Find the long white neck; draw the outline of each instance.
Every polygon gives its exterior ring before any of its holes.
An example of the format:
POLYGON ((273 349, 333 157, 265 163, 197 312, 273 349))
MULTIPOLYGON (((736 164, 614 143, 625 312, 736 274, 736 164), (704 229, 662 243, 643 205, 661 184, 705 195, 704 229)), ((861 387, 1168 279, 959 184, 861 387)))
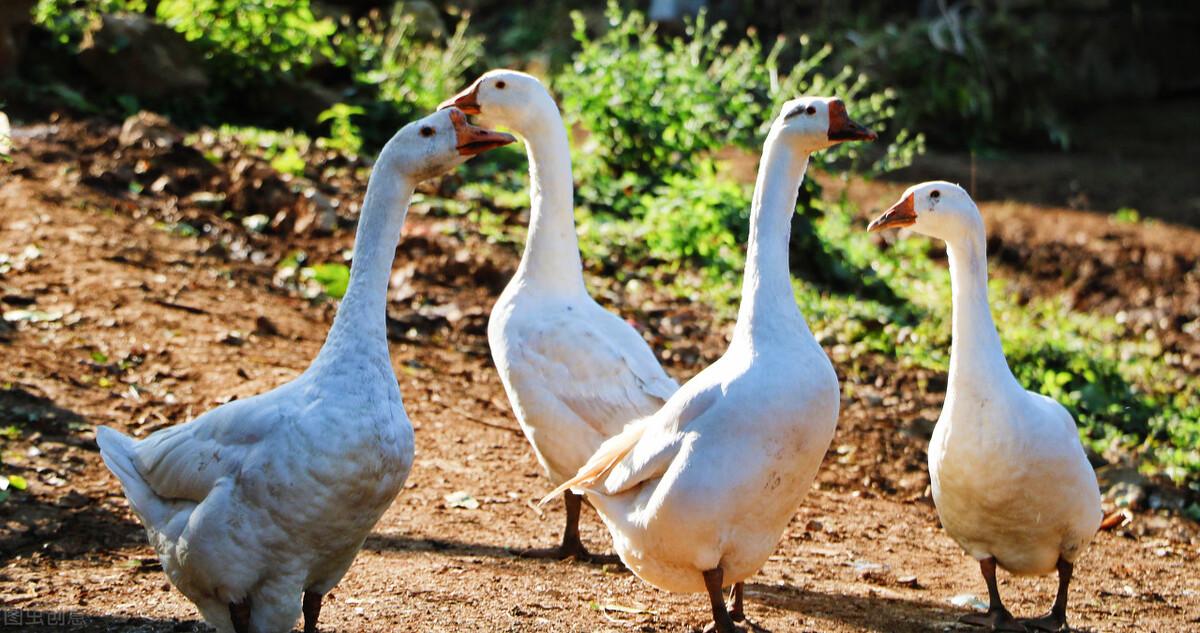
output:
POLYGON ((951 389, 970 389, 977 386, 990 391, 1001 386, 1013 386, 1017 384, 1005 360, 1000 339, 993 320, 988 299, 988 282, 985 235, 981 218, 975 218, 969 228, 957 238, 946 241, 951 276, 953 309, 952 342, 948 382, 951 389))
POLYGON ((536 122, 519 132, 524 137, 529 158, 530 178, 531 218, 526 245, 517 273, 538 288, 558 294, 585 292, 580 254, 574 220, 573 184, 569 145, 566 131, 556 107, 550 106, 536 122))
POLYGON ((370 177, 356 233, 353 259, 348 287, 325 342, 313 367, 349 362, 385 360, 389 365, 386 332, 386 296, 395 252, 416 183, 385 168, 385 162, 382 155, 370 177))
POLYGON ((768 138, 760 164, 751 210, 747 260, 743 282, 742 297, 733 337, 734 342, 752 346, 769 345, 799 328, 807 330, 807 326, 795 302, 788 257, 791 222, 795 209, 798 191, 808 165, 808 154, 794 151, 772 131, 768 138))

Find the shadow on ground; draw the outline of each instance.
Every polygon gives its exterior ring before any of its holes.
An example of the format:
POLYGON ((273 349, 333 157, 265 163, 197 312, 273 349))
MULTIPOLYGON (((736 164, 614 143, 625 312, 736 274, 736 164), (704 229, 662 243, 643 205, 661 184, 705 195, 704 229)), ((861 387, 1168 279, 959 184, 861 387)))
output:
POLYGON ((365 542, 363 550, 373 552, 393 551, 400 552, 431 552, 458 555, 483 556, 497 558, 518 558, 516 553, 507 549, 497 546, 434 538, 413 538, 398 536, 372 534, 365 542))
MULTIPOLYGON (((78 430, 92 426, 87 418, 46 398, 18 386, 0 390, 0 426, 4 427, 6 450, 24 456, 19 460, 5 460, 5 475, 21 475, 28 483, 28 490, 8 489, 9 498, 0 507, 0 563, 35 553, 43 557, 59 560, 76 559, 100 552, 127 547, 145 546, 146 541, 141 526, 108 498, 102 490, 79 489, 71 486, 77 475, 70 464, 97 450, 93 442, 79 439, 78 430)), ((1 618, 0 631, 5 629, 1 618)))

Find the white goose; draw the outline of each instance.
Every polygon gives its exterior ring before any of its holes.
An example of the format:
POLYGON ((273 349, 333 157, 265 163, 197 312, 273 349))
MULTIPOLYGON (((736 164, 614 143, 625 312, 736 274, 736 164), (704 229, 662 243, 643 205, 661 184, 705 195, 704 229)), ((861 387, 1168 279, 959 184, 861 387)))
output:
POLYGON ((371 174, 356 236, 355 255, 348 288, 324 345, 310 367, 296 379, 269 392, 218 407, 193 420, 136 441, 106 426, 96 430, 103 460, 121 482, 132 508, 139 516, 171 582, 197 606, 206 621, 223 633, 278 633, 290 630, 302 610, 307 633, 314 633, 323 595, 342 578, 374 525, 401 489, 413 461, 413 430, 406 415, 389 356, 385 324, 386 294, 390 269, 412 194, 418 182, 447 172, 475 154, 514 141, 513 137, 470 126, 461 112, 448 109, 406 125, 386 144, 371 174))
POLYGON ((952 345, 946 400, 929 445, 929 467, 935 504, 947 533, 970 555, 978 560, 989 591, 990 607, 986 614, 966 614, 961 621, 998 631, 1059 630, 1065 627, 1068 589, 1075 561, 1098 530, 1102 515, 1097 479, 1082 448, 1073 417, 1055 401, 1022 388, 1009 370, 988 304, 986 245, 983 219, 969 195, 958 185, 940 181, 911 186, 897 203, 870 224, 869 231, 902 226, 946 242, 951 274, 953 308, 952 345), (1042 575, 1058 569, 1059 591, 1050 613, 1037 619, 1016 621, 1002 604, 995 581, 997 565, 1015 574, 1042 575))
MULTIPOLYGON (((445 104, 482 117, 485 124, 508 127, 525 140, 529 155, 532 211, 527 242, 519 267, 493 308, 488 326, 488 338, 493 358, 517 418, 538 460, 556 486, 579 470, 604 441, 621 431, 628 422, 657 411, 679 387, 663 370, 646 342, 632 326, 597 304, 586 291, 574 222, 573 185, 567 131, 553 98, 535 77, 511 70, 495 70, 487 73, 445 104)), ((591 559, 579 536, 578 523, 582 497, 568 490, 564 497, 567 515, 562 541, 558 547, 524 552, 526 556, 591 559)))
POLYGON ((813 336, 795 302, 788 261, 790 223, 810 153, 847 140, 874 139, 874 134, 850 120, 841 100, 807 97, 788 102, 773 124, 766 141, 754 195, 741 303, 731 343, 723 356, 683 386, 660 411, 630 426, 605 444, 578 474, 559 488, 581 487, 608 526, 621 559, 640 578, 659 588, 676 592, 708 592, 716 629, 724 633, 734 630, 733 621, 743 619, 741 583, 764 565, 813 479, 835 431, 840 401, 838 381, 830 361, 813 336), (722 588, 733 584, 733 614, 726 609, 722 588))

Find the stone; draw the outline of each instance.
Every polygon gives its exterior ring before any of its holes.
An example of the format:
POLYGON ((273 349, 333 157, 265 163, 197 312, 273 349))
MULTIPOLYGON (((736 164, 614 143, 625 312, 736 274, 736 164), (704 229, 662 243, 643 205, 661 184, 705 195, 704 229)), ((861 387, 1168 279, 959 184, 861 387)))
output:
POLYGON ((7 116, 4 112, 0 111, 0 157, 8 155, 11 151, 11 128, 9 120, 7 116))
POLYGON ((1114 465, 1100 468, 1097 472, 1099 483, 1105 500, 1119 508, 1129 508, 1136 511, 1146 509, 1150 490, 1152 484, 1149 478, 1138 472, 1136 468, 1114 465))
POLYGON ((202 55, 179 33, 140 14, 121 13, 103 16, 85 33, 79 55, 79 62, 99 84, 112 91, 150 100, 202 91, 210 85, 204 68, 202 55))
POLYGON ((167 148, 183 138, 183 133, 172 125, 165 117, 159 114, 147 111, 141 111, 127 118, 123 123, 118 139, 121 146, 127 148, 137 146, 146 147, 167 148))

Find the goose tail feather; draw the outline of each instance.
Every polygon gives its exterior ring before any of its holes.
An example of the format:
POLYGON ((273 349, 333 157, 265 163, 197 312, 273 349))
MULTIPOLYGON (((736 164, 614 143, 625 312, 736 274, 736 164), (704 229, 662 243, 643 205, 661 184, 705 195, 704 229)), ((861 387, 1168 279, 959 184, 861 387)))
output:
POLYGON ((109 427, 99 426, 96 431, 96 441, 99 446, 102 459, 111 472, 120 480, 126 496, 135 512, 139 515, 147 526, 157 526, 170 512, 168 506, 153 490, 138 471, 134 462, 136 442, 131 438, 109 427))
POLYGON ((541 499, 538 505, 542 506, 569 489, 578 488, 588 489, 605 478, 629 453, 644 435, 651 417, 647 417, 628 423, 622 432, 605 441, 576 475, 560 485, 541 499))

